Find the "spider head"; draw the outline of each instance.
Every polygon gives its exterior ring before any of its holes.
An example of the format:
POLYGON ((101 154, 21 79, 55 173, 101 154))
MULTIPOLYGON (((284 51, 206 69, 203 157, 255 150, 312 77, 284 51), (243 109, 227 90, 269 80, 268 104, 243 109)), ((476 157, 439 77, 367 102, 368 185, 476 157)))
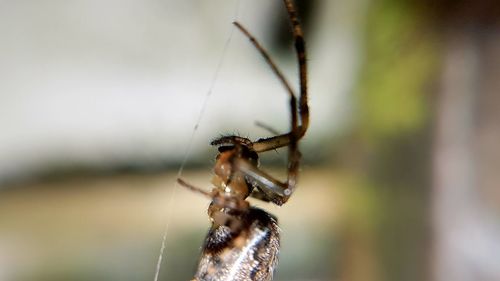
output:
POLYGON ((258 165, 258 156, 257 152, 253 148, 253 142, 246 138, 241 137, 237 136, 224 136, 219 138, 212 141, 210 145, 218 146, 219 155, 218 153, 216 160, 217 161, 216 166, 222 162, 227 162, 233 166, 234 158, 244 159, 250 162, 255 165, 258 165))

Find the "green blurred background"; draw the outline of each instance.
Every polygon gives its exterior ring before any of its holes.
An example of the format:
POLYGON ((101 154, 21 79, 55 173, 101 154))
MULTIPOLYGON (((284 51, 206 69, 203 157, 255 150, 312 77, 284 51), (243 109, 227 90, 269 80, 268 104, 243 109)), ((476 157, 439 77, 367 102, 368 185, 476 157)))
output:
MULTIPOLYGON (((270 134, 254 124, 258 120, 284 133, 288 127, 286 94, 275 77, 244 37, 231 30, 234 18, 243 23, 263 42, 297 89, 295 61, 285 11, 280 1, 167 0, 127 1, 0 1, 0 229, 0 281, 153 280, 163 233, 168 228, 167 242, 159 280, 191 280, 209 222, 206 212, 209 200, 173 184, 182 161, 187 156, 183 179, 210 190, 211 168, 216 151, 207 144, 221 134, 238 134, 255 139, 270 134), (189 145, 201 109, 204 113, 189 145)), ((395 280, 500 280, 500 110, 500 5, 492 1, 404 1, 388 0, 320 1, 297 1, 308 44, 311 118, 311 128, 301 144, 303 156, 299 187, 289 203, 280 207, 252 200, 279 218, 282 235, 282 246, 275 280, 304 281, 335 280, 358 281, 395 280)), ((261 155, 263 167, 279 177, 285 177, 286 149, 261 155)))

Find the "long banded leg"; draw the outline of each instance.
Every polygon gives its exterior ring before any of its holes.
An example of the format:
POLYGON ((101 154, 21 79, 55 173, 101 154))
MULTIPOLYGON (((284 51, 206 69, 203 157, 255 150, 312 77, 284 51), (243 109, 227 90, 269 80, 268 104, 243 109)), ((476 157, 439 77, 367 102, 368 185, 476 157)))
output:
MULTIPOLYGON (((292 27, 295 48, 298 62, 300 86, 299 109, 300 125, 295 130, 292 123, 292 132, 268 138, 260 139, 254 143, 253 148, 258 152, 266 151, 289 145, 293 141, 292 135, 296 135, 295 139, 298 141, 304 135, 308 128, 309 124, 308 90, 307 83, 307 61, 305 43, 303 36, 303 32, 298 19, 296 10, 293 4, 292 0, 284 0, 292 27)), ((290 106, 291 111, 296 110, 296 103, 292 106, 290 106)))
MULTIPOLYGON (((265 60, 285 88, 289 95, 289 99, 291 120, 291 131, 290 133, 284 134, 267 139, 268 141, 263 142, 260 140, 252 144, 252 148, 257 152, 262 152, 289 145, 290 139, 291 132, 294 132, 298 131, 297 118, 297 101, 294 93, 289 83, 281 71, 277 66, 268 53, 254 36, 244 27, 238 22, 232 22, 251 42, 265 60)), ((213 144, 218 144, 229 137, 223 137, 211 143, 213 144)))
POLYGON ((303 32, 299 21, 296 10, 291 0, 284 0, 289 16, 292 26, 293 34, 295 43, 294 43, 296 51, 298 62, 299 71, 300 87, 299 107, 299 111, 301 119, 299 138, 304 135, 309 125, 309 112, 307 92, 308 92, 307 77, 307 61, 306 54, 305 41, 303 36, 303 32))
MULTIPOLYGON (((299 105, 300 125, 298 128, 293 126, 293 119, 292 122, 292 130, 288 135, 289 142, 288 147, 289 154, 288 165, 287 190, 285 190, 288 196, 284 198, 285 202, 295 189, 298 175, 300 158, 301 156, 298 148, 297 141, 303 137, 309 125, 309 109, 307 101, 307 64, 305 42, 303 36, 303 32, 299 22, 296 10, 292 0, 284 0, 292 27, 294 42, 298 63, 299 70, 300 90, 299 105)), ((267 150, 276 148, 276 140, 281 143, 286 136, 283 135, 265 140, 258 140, 254 145, 254 149, 257 151, 259 145, 263 145, 262 149, 267 150)), ((290 108, 292 110, 296 109, 296 105, 290 108)))
POLYGON ((293 4, 292 0, 284 0, 292 27, 292 31, 294 39, 294 43, 298 60, 300 87, 299 107, 300 125, 297 125, 297 102, 293 91, 289 83, 267 52, 258 41, 255 37, 251 35, 247 29, 237 22, 232 22, 251 42, 259 52, 271 68, 275 74, 284 86, 289 94, 290 100, 291 124, 291 132, 268 138, 260 139, 253 143, 253 149, 257 152, 262 152, 290 145, 292 138, 294 134, 297 141, 304 135, 308 128, 309 124, 309 113, 307 87, 307 62, 305 46, 305 42, 303 36, 303 32, 298 19, 296 10, 293 4))
POLYGON ((247 36, 269 65, 287 90, 290 97, 291 131, 288 133, 264 139, 260 139, 252 144, 252 148, 257 152, 262 152, 281 147, 288 146, 288 175, 286 184, 278 181, 261 171, 257 167, 253 167, 242 164, 240 168, 248 176, 259 183, 262 188, 276 195, 280 200, 280 205, 287 201, 289 197, 294 191, 297 179, 300 157, 297 142, 305 133, 309 124, 309 110, 307 100, 307 64, 305 46, 302 30, 298 19, 296 10, 291 0, 284 0, 292 27, 295 48, 297 56, 299 70, 300 90, 299 104, 300 122, 300 126, 297 125, 297 102, 294 93, 286 79, 265 50, 255 38, 240 24, 236 22, 234 24, 247 36))

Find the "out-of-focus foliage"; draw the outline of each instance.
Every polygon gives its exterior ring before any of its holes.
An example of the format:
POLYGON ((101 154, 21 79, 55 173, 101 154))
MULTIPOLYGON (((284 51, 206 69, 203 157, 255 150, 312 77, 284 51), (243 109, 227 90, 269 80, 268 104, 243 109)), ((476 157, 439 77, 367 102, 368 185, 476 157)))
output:
POLYGON ((359 107, 358 111, 359 131, 362 135, 372 140, 384 141, 388 137, 396 137, 400 134, 407 134, 421 129, 426 123, 431 112, 428 101, 431 95, 429 90, 436 72, 437 58, 437 51, 432 31, 416 10, 407 2, 388 0, 372 1, 367 18, 367 26, 365 36, 365 56, 359 83, 356 92, 359 107))
POLYGON ((391 0, 377 0, 370 3, 366 21, 363 64, 354 96, 356 103, 355 125, 352 131, 358 153, 357 167, 352 176, 358 178, 345 189, 348 208, 345 227, 347 257, 356 255, 360 258, 347 259, 349 266, 343 267, 345 280, 427 280, 426 263, 427 257, 423 247, 426 243, 428 220, 429 169, 430 161, 429 156, 430 144, 429 124, 432 113, 433 86, 439 63, 439 50, 435 41, 436 36, 423 17, 411 3, 391 0), (370 274, 360 274, 357 268, 366 268, 370 274))

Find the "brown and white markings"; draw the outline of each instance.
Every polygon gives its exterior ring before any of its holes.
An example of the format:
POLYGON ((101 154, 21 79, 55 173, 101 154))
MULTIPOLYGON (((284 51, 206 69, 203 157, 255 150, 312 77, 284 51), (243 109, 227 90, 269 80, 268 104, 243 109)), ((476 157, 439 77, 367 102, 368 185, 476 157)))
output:
POLYGON ((212 225, 206 237, 197 271, 193 280, 198 281, 263 281, 272 280, 275 267, 277 263, 280 244, 277 218, 261 209, 251 207, 246 199, 249 196, 279 205, 286 203, 296 188, 300 158, 300 153, 298 149, 298 142, 306 133, 309 122, 309 110, 307 100, 307 74, 305 44, 301 27, 298 20, 296 10, 292 0, 283 0, 291 23, 299 69, 300 95, 298 101, 291 87, 279 69, 257 40, 240 24, 235 22, 236 27, 249 39, 272 69, 289 94, 290 119, 291 127, 290 132, 254 141, 238 136, 225 136, 215 140, 211 144, 217 146, 219 153, 216 158, 212 183, 216 187, 210 192, 195 187, 179 178, 178 183, 212 199, 208 212, 212 225), (258 153, 273 150, 282 147, 288 147, 287 181, 279 181, 258 167, 258 153))

